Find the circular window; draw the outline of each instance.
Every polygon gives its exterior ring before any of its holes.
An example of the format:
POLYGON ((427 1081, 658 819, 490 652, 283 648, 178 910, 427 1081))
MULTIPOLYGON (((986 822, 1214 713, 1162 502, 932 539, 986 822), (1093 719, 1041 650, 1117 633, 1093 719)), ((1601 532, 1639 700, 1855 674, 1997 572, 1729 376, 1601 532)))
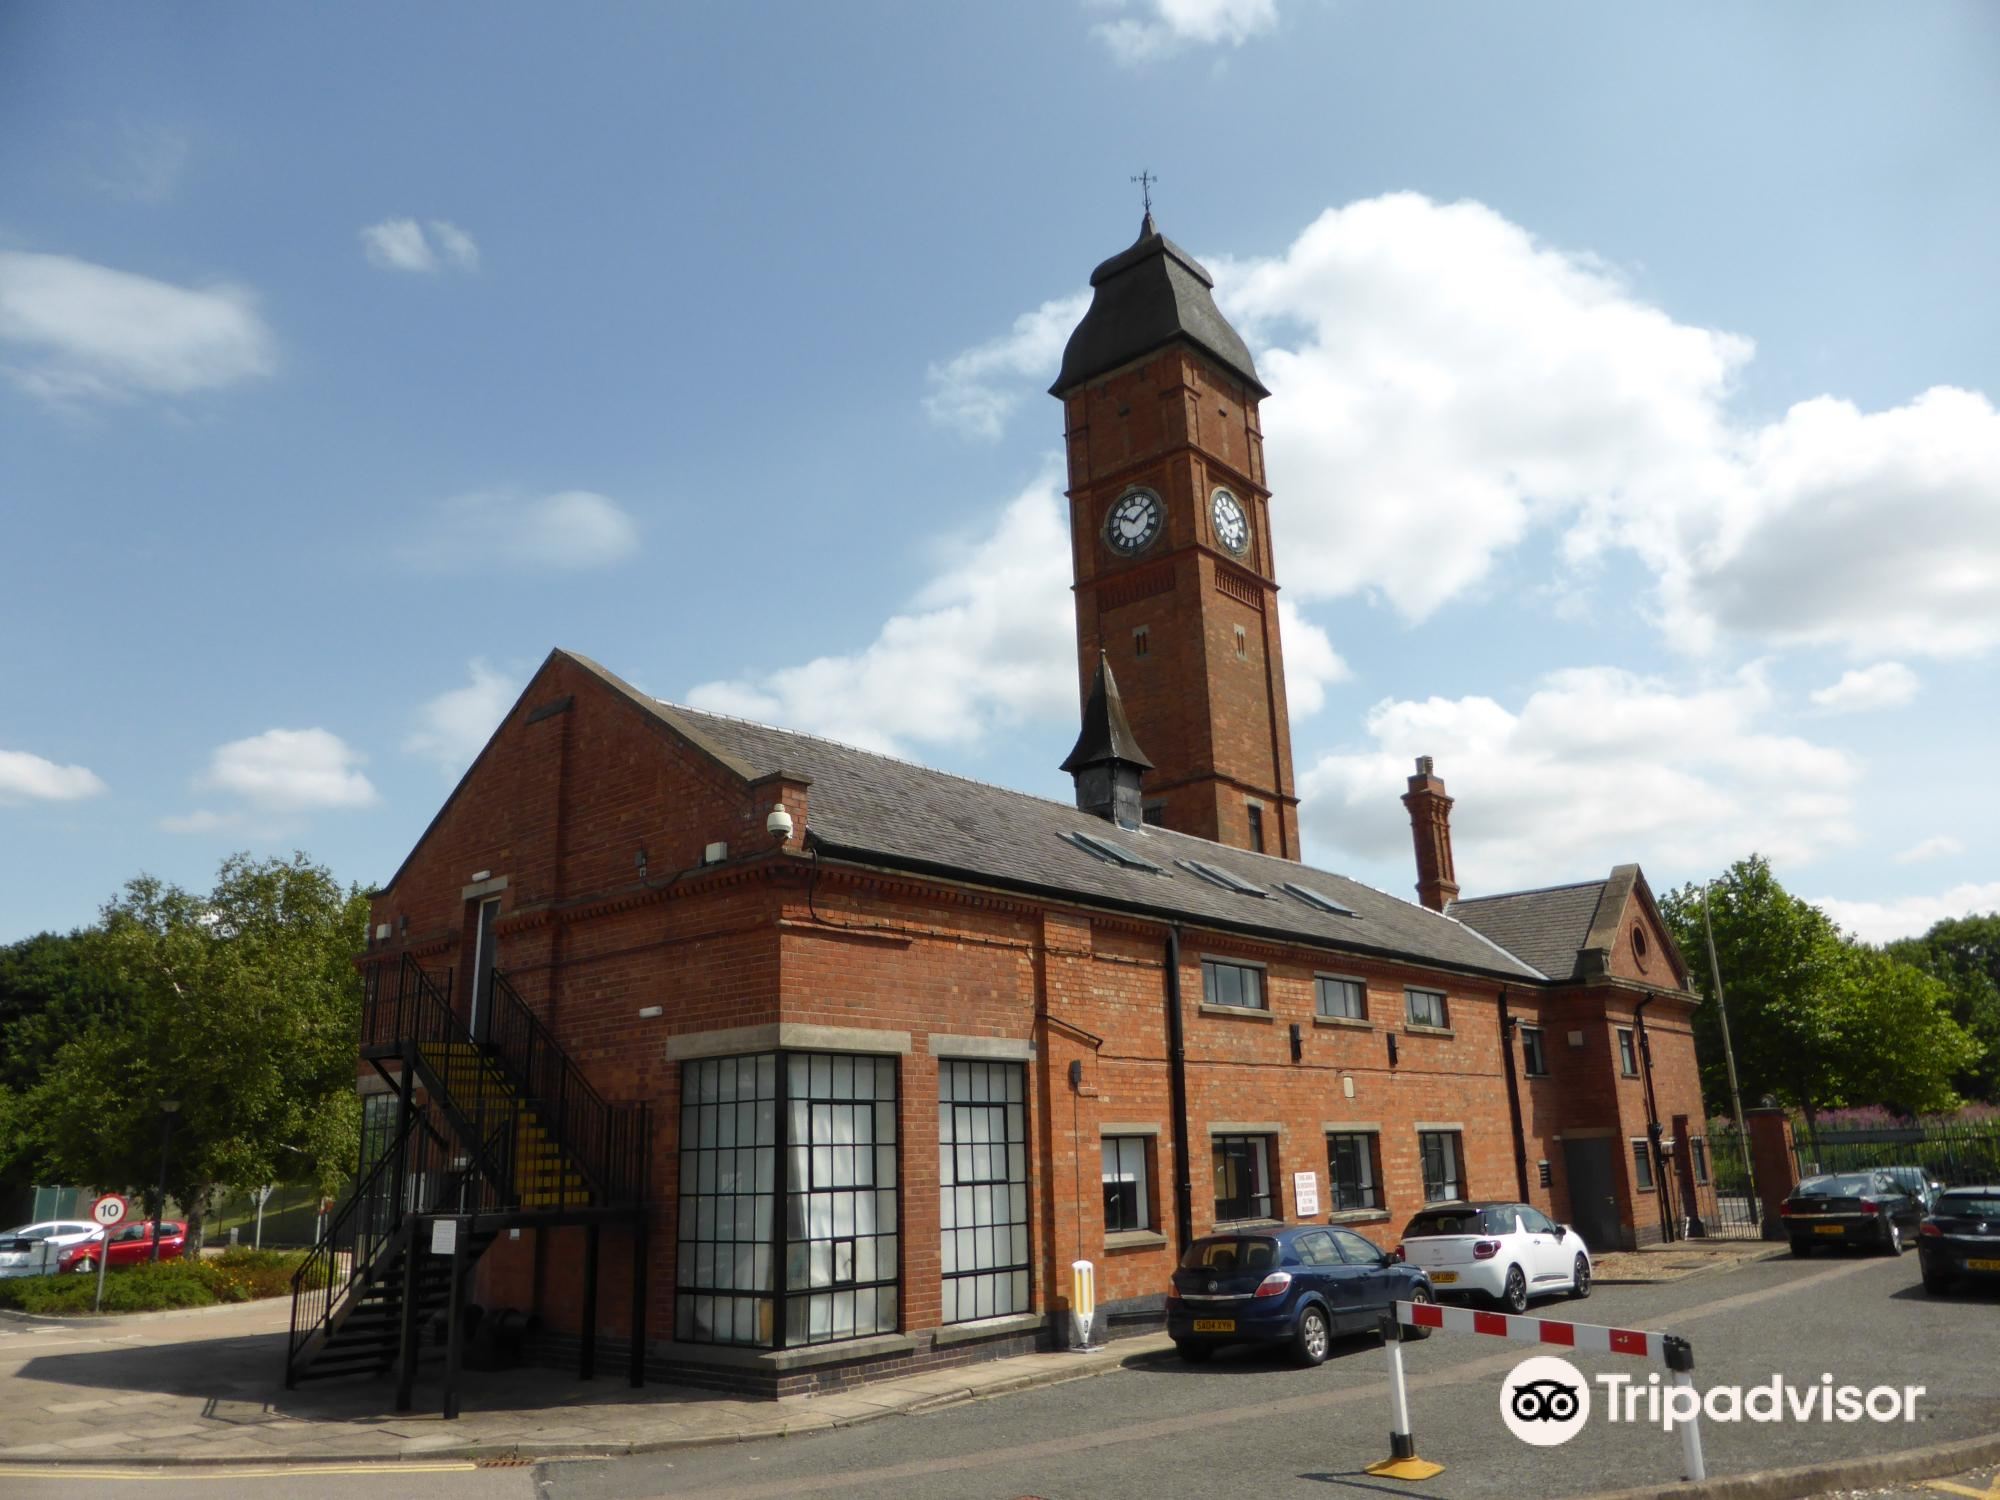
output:
POLYGON ((1635 925, 1631 932, 1631 942, 1634 955, 1640 966, 1645 967, 1649 949, 1647 938, 1642 927, 1635 925))

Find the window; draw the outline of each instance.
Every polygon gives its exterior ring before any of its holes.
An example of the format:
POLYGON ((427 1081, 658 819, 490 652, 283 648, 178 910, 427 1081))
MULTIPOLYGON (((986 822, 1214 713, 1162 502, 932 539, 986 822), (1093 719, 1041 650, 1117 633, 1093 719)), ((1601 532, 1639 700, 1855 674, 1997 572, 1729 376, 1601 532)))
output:
POLYGON ((1425 1202, 1457 1201, 1466 1197, 1461 1167, 1462 1158, 1460 1136, 1458 1131, 1426 1131, 1418 1133, 1425 1202))
POLYGON ((1128 868, 1162 875, 1166 873, 1162 868, 1141 856, 1100 837, 1082 832, 1073 832, 1065 836, 1076 846, 1107 862, 1128 868))
POLYGON ((686 1342, 792 1348, 896 1330, 899 1320, 897 1065, 891 1058, 788 1051, 684 1063, 680 1145, 679 1244, 674 1336, 686 1342))
POLYGON ((1330 1200, 1333 1211, 1378 1209, 1382 1206, 1378 1186, 1377 1141, 1373 1132, 1333 1133, 1327 1136, 1330 1200))
POLYGON ((1326 913, 1353 916, 1357 915, 1353 910, 1319 891, 1291 882, 1280 882, 1280 889, 1308 905, 1326 913))
POLYGON ((1261 888, 1219 867, 1194 859, 1176 861, 1182 868, 1223 889, 1261 899, 1268 899, 1267 893, 1261 888))
POLYGON ((1633 1031, 1628 1028, 1618 1028, 1617 1035, 1620 1064, 1622 1074, 1627 1077, 1636 1077, 1638 1073, 1637 1059, 1633 1031))
POLYGON ((1301 1263, 1308 1266, 1323 1267, 1340 1266, 1343 1262, 1331 1233, 1324 1231, 1317 1231, 1299 1235, 1292 1243, 1301 1263))
POLYGON ((1142 812, 1142 821, 1148 826, 1164 826, 1166 805, 1163 801, 1151 801, 1144 804, 1142 812))
POLYGON ((1693 1175, 1696 1184, 1707 1184, 1710 1179, 1707 1151, 1707 1143, 1705 1138, 1691 1138, 1689 1143, 1693 1175))
POLYGON ((1149 629, 1145 626, 1137 626, 1132 631, 1134 656, 1139 658, 1143 658, 1149 655, 1149 629))
POLYGON ((1640 1191, 1651 1191, 1655 1187, 1652 1160, 1647 1141, 1642 1138, 1635 1138, 1630 1142, 1633 1156, 1635 1188, 1640 1191))
POLYGON ((1409 1025, 1428 1026, 1442 1029, 1448 1027, 1448 1014, 1446 997, 1443 992, 1429 989, 1407 988, 1406 993, 1406 1014, 1409 1025))
POLYGON ((1143 1137, 1107 1137, 1102 1140, 1102 1180, 1104 1200, 1104 1229, 1107 1234, 1152 1228, 1148 1187, 1147 1154, 1148 1141, 1143 1137))
POLYGON ((1353 1231, 1335 1228, 1330 1232, 1345 1262, 1350 1265, 1372 1267, 1381 1267, 1385 1260, 1380 1249, 1353 1231))
POLYGON ((1265 852, 1265 843, 1263 823, 1263 813, 1262 808, 1253 804, 1246 808, 1248 824, 1249 845, 1252 851, 1260 853, 1265 852))
POLYGON ((1219 1136, 1212 1139, 1212 1153, 1216 1223, 1244 1220, 1271 1218, 1270 1137, 1258 1136, 1219 1136))
POLYGON ((1234 627, 1234 637, 1235 654, 1238 660, 1248 660, 1247 630, 1241 625, 1234 627))
POLYGON ((1517 1205, 1514 1210, 1518 1215, 1523 1229, 1531 1234, 1555 1235, 1555 1225, 1550 1219, 1539 1211, 1528 1205, 1517 1205))
POLYGON ((1548 1071, 1543 1032, 1539 1026, 1520 1026, 1520 1033, 1524 1072, 1528 1076, 1545 1076, 1548 1071))
POLYGON ((948 1060, 939 1064, 942 1321, 948 1324, 1026 1312, 1029 1308, 1028 1187, 1024 1065, 1017 1063, 991 1063, 948 1060))
POLYGON ((1203 960, 1203 1004, 1215 1006, 1259 1010, 1265 1009, 1262 970, 1251 966, 1215 960, 1203 960))
POLYGON ((1323 1017, 1360 1020, 1366 1018, 1366 996, 1364 984, 1358 979, 1319 975, 1315 979, 1316 995, 1315 1002, 1316 1014, 1323 1017))

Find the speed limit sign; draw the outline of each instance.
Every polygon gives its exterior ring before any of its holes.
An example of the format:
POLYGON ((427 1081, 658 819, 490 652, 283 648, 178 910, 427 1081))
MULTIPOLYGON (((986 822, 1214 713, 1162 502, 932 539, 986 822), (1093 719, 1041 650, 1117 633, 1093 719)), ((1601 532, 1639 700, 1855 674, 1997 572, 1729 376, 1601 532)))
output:
POLYGON ((92 1210, 92 1216, 96 1223, 107 1228, 117 1225, 127 1215, 127 1201, 118 1195, 106 1195, 96 1200, 92 1210))

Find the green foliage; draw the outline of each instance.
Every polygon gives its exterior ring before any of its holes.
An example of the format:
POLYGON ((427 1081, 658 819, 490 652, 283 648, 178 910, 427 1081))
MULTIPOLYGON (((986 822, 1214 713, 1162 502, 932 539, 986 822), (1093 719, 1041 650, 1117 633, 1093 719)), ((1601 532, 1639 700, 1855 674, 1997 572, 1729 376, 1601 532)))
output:
MULTIPOLYGON (((1961 1102, 1956 1086, 1984 1053, 1979 1037, 1956 1019, 1951 986, 1931 973, 1846 937, 1824 913, 1783 889, 1765 860, 1755 855, 1736 863, 1710 886, 1709 907, 1743 1096, 1749 1105, 1769 1096, 1804 1112, 1810 1125, 1822 1109, 1880 1104, 1911 1114, 1951 1109, 1961 1102)), ((1662 907, 1699 988, 1713 997, 1700 887, 1691 884, 1669 894, 1662 907)), ((1727 1109, 1728 1095, 1718 1007, 1710 1003, 1697 1010, 1695 1025, 1705 1096, 1713 1110, 1727 1109)))
POLYGON ((239 854, 223 862, 213 891, 198 895, 142 875, 105 909, 93 956, 120 1004, 83 1027, 62 1047, 29 1096, 49 1168, 66 1179, 135 1190, 150 1214, 160 1181, 164 1100, 177 1101, 167 1153, 166 1189, 183 1207, 196 1243, 207 1203, 217 1187, 312 1176, 329 1190, 343 1178, 359 1150, 353 1069, 361 996, 351 957, 365 945, 366 899, 302 856, 260 861, 239 854))
POLYGON ((0 1193, 32 1183, 41 1164, 42 1134, 37 1113, 27 1106, 27 1096, 40 1083, 52 1058, 69 1039, 96 1023, 121 1015, 129 1001, 107 970, 101 930, 89 929, 63 935, 44 933, 0 947, 0 1193))
MULTIPOLYGON (((105 1278, 103 1310, 106 1314, 144 1312, 231 1303, 289 1295, 292 1276, 305 1257, 303 1252, 231 1250, 218 1257, 203 1259, 186 1258, 110 1269, 105 1278)), ((0 1307, 44 1315, 87 1314, 95 1310, 97 1275, 72 1273, 64 1275, 0 1280, 0 1307)))
POLYGON ((2000 913, 1939 921, 1924 936, 1889 943, 1884 950, 1890 957, 1924 971, 1948 986, 1950 1014, 1985 1050, 1954 1082, 1960 1092, 1983 1101, 2000 1102, 2000 913))

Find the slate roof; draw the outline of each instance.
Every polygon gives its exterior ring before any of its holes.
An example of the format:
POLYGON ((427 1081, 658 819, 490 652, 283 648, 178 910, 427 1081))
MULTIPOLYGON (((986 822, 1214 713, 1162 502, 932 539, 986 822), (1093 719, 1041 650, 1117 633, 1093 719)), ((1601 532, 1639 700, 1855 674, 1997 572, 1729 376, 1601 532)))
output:
POLYGON ((1181 338, 1195 344, 1248 384, 1259 397, 1270 394, 1258 378, 1248 347, 1215 305, 1210 291, 1214 281, 1198 261, 1158 231, 1149 211, 1133 246, 1100 264, 1092 274, 1093 301, 1066 345, 1061 370, 1049 393, 1057 395, 1181 338))
POLYGON ((1609 882, 1598 880, 1568 885, 1455 901, 1447 907, 1447 914, 1474 929, 1556 981, 1577 977, 1581 953, 1588 947, 1594 921, 1609 882))
POLYGON ((779 772, 809 781, 807 833, 824 855, 1072 899, 1172 920, 1255 932, 1358 952, 1399 956, 1513 980, 1538 980, 1541 975, 1463 924, 1334 873, 1157 828, 1129 831, 1063 803, 997 787, 816 737, 663 702, 641 693, 586 658, 572 658, 748 782, 779 772), (1073 833, 1084 833, 1153 864, 1161 873, 1112 864, 1070 841, 1073 833), (1176 862, 1202 861, 1268 893, 1261 897, 1224 889, 1176 862), (1287 880, 1309 888, 1352 910, 1352 916, 1326 912, 1277 888, 1287 880))

